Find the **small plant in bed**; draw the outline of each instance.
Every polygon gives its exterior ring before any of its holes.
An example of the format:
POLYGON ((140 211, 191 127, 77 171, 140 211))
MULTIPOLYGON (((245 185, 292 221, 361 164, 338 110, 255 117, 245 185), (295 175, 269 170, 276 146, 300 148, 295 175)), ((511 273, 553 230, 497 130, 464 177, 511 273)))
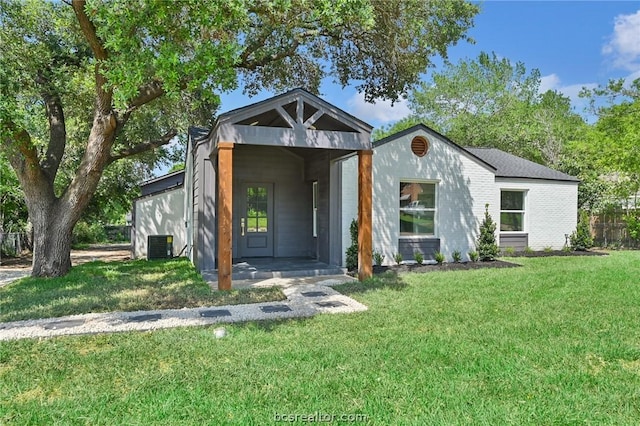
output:
POLYGON ((515 248, 513 247, 506 247, 503 252, 504 254, 504 256, 512 257, 515 253, 515 248))
POLYGON ((382 265, 384 261, 385 257, 380 251, 376 250, 374 250, 373 253, 373 260, 375 265, 378 266, 382 266, 382 265))
POLYGON ((460 263, 462 259, 462 255, 460 251, 459 250, 455 250, 452 254, 452 258, 454 263, 460 263))
POLYGON ((438 265, 442 265, 446 259, 444 254, 440 252, 436 252, 434 258, 438 265))
POLYGON ((414 252, 414 260, 416 261, 417 265, 422 265, 424 261, 424 257, 422 253, 418 251, 414 252))

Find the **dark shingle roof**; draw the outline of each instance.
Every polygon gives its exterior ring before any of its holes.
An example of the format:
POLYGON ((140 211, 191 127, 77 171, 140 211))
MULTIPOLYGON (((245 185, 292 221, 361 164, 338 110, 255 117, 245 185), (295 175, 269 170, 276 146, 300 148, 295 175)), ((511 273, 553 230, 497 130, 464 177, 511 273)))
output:
POLYGON ((467 147, 466 150, 490 164, 496 169, 495 177, 520 178, 539 179, 550 180, 580 182, 577 178, 525 159, 508 153, 495 148, 477 148, 467 147))

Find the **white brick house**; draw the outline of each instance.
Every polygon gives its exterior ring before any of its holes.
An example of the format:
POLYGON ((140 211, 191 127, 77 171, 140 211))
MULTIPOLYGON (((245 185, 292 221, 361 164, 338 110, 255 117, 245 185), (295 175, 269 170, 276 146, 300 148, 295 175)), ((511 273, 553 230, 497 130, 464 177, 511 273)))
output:
MULTIPOLYGON (((373 143, 373 248, 385 255, 385 263, 392 263, 395 254, 400 253, 405 260, 412 259, 415 251, 421 251, 426 259, 432 259, 436 251, 441 251, 450 261, 452 252, 459 250, 466 259, 469 252, 475 250, 475 243, 487 203, 492 217, 497 224, 500 248, 513 247, 518 251, 528 247, 538 251, 548 247, 560 249, 565 245, 566 235, 576 229, 578 179, 496 149, 464 148, 424 125, 418 125, 373 143)), ((342 164, 342 223, 343 247, 350 245, 349 226, 357 211, 357 200, 353 200, 356 158, 348 158, 342 164)))
POLYGON ((421 251, 426 259, 431 259, 438 250, 450 260, 453 251, 460 251, 464 259, 473 250, 486 205, 498 226, 500 247, 562 249, 567 235, 576 229, 578 179, 496 149, 464 148, 424 125, 418 125, 373 143, 370 139, 371 126, 304 90, 296 89, 279 96, 220 115, 214 129, 190 128, 185 171, 143 184, 143 196, 135 204, 135 257, 146 257, 146 240, 152 234, 173 236, 175 253, 182 252, 191 259, 199 271, 218 269, 220 230, 227 232, 225 246, 233 260, 254 258, 311 258, 331 266, 345 266, 345 250, 350 246, 349 224, 358 214, 359 177, 372 172, 372 248, 385 255, 386 264, 393 262, 394 254, 401 253, 404 259, 412 259, 415 251, 421 251), (229 224, 220 223, 220 207, 223 196, 228 195, 221 183, 232 185, 229 224), (233 153, 228 183, 223 182, 219 146, 233 153), (372 161, 372 169, 358 164, 360 156, 372 161))

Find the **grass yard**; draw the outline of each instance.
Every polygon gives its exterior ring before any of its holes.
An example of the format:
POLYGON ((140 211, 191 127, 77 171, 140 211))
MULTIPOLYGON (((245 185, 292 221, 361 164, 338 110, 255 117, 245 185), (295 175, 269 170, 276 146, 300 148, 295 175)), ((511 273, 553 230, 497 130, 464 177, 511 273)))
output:
POLYGON ((367 312, 345 315, 321 315, 311 319, 229 325, 227 338, 215 340, 211 327, 176 329, 151 332, 0 342, 0 424, 271 424, 276 416, 319 413, 325 415, 364 414, 369 424, 616 424, 637 424, 640 416, 640 252, 615 252, 605 257, 519 258, 522 268, 494 269, 390 276, 362 285, 345 285, 340 289, 369 306, 367 312))
POLYGON ((93 312, 128 311, 223 305, 282 300, 286 298, 280 289, 257 289, 222 292, 213 291, 195 270, 189 261, 183 258, 166 261, 162 260, 154 261, 138 260, 119 262, 103 262, 97 261, 75 266, 67 276, 60 278, 43 279, 25 278, 0 289, 0 322, 61 316, 93 312))

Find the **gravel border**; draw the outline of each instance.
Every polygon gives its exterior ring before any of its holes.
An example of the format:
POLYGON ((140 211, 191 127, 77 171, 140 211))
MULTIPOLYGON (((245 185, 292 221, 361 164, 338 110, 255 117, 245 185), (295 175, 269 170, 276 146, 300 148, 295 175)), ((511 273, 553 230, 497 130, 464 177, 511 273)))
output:
POLYGON ((293 278, 283 290, 288 300, 280 302, 266 302, 254 304, 218 306, 191 308, 126 312, 95 313, 44 319, 28 320, 0 323, 0 341, 30 338, 42 338, 66 335, 75 335, 135 331, 143 331, 177 327, 212 325, 212 324, 308 317, 323 313, 348 313, 368 310, 366 306, 334 290, 331 286, 343 283, 350 278, 323 277, 315 283, 303 282, 296 286, 293 278), (203 312, 215 314, 226 310, 230 315, 216 316, 202 316, 203 312), (304 293, 317 294, 312 297, 304 293))

